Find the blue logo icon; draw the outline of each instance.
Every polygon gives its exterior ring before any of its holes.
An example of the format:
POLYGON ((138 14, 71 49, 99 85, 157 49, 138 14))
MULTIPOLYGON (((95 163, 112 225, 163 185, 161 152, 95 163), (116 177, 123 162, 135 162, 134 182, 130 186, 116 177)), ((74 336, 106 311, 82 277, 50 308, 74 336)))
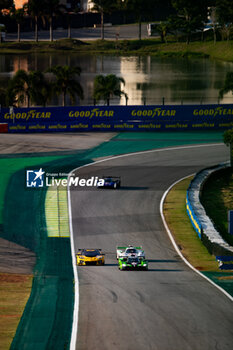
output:
POLYGON ((44 183, 44 172, 41 167, 39 170, 27 170, 26 181, 26 186, 29 187, 35 187, 33 188, 43 187, 44 183))

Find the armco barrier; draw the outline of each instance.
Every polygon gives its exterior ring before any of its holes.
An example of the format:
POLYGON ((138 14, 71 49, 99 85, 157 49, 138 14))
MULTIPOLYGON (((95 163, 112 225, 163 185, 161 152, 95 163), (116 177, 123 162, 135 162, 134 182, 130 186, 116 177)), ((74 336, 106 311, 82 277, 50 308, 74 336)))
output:
POLYGON ((226 164, 213 168, 209 169, 205 169, 199 172, 192 181, 187 191, 186 198, 186 209, 191 222, 199 237, 207 248, 210 253, 216 256, 216 260, 218 260, 220 269, 233 269, 233 247, 223 240, 221 236, 215 228, 211 220, 206 214, 205 210, 201 204, 199 199, 202 188, 204 184, 207 179, 213 172, 226 167, 226 164))
POLYGON ((1 109, 0 118, 0 123, 8 123, 8 132, 12 133, 21 132, 41 132, 96 131, 131 131, 184 130, 206 130, 227 129, 233 127, 233 105, 181 105, 183 106, 172 105, 166 106, 86 106, 64 107, 56 107, 42 108, 38 107, 28 108, 14 108, 13 111, 5 108, 1 109))
POLYGON ((201 234, 202 230, 201 225, 193 210, 187 195, 186 198, 186 209, 191 222, 194 228, 197 233, 199 238, 201 239, 201 234))

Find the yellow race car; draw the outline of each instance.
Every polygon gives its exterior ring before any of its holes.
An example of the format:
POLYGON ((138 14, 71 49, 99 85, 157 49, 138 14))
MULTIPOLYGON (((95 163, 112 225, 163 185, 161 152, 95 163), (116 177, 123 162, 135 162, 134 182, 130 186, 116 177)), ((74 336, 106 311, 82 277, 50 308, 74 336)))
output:
POLYGON ((101 249, 79 249, 79 251, 76 255, 77 263, 78 266, 89 265, 104 265, 105 263, 105 261, 104 254, 102 254, 101 249))

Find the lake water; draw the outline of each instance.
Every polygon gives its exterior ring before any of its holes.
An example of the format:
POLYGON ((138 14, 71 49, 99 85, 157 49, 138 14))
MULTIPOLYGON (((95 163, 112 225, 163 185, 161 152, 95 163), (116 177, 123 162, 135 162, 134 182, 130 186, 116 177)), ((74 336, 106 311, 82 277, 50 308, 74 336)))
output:
MULTIPOLYGON (((84 100, 75 102, 78 104, 87 105, 93 104, 93 85, 94 79, 97 74, 108 74, 112 73, 124 78, 126 83, 122 89, 128 94, 128 105, 156 104, 207 103, 218 103, 218 98, 219 90, 223 85, 227 71, 233 71, 233 63, 219 61, 199 58, 195 59, 181 58, 160 58, 152 56, 128 56, 90 55, 66 54, 54 54, 6 55, 0 55, 0 78, 1 86, 5 86, 9 78, 19 69, 44 71, 53 66, 58 65, 80 66, 82 70, 80 81, 84 91, 84 100)), ((116 105, 120 104, 125 105, 125 98, 113 98, 110 103, 116 105)), ((233 103, 233 96, 229 92, 221 102, 224 103, 233 103)), ((58 105, 62 101, 55 98, 50 105, 58 105)))

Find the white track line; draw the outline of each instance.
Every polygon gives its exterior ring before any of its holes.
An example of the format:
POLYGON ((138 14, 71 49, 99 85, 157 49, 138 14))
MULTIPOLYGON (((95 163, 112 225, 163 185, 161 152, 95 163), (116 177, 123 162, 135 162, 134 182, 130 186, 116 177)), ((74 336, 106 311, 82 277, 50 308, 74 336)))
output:
MULTIPOLYGON (((70 189, 68 185, 68 205, 69 217, 70 237, 71 247, 72 261, 74 277, 74 291, 75 295, 74 302, 73 319, 72 330, 70 346, 70 350, 75 350, 76 346, 77 333, 78 327, 78 322, 79 302, 79 282, 77 270, 76 265, 76 258, 74 244, 73 228, 72 221, 71 199, 70 194, 70 189)), ((69 175, 68 180, 70 176, 71 175, 69 175)))
MULTIPOLYGON (((90 166, 116 159, 121 158, 143 154, 161 152, 177 150, 199 148, 206 147, 210 147, 223 146, 223 143, 215 143, 213 144, 204 144, 184 146, 180 146, 157 149, 144 151, 140 151, 133 153, 129 153, 108 158, 99 160, 94 162, 83 165, 74 169, 69 173, 68 182, 68 196, 69 218, 70 234, 71 248, 73 269, 74 273, 75 291, 75 299, 73 316, 72 333, 71 335, 70 350, 75 350, 76 346, 78 325, 79 299, 79 283, 77 270, 76 263, 73 232, 72 219, 71 199, 70 196, 69 179, 71 174, 79 169, 90 166)), ((233 298, 224 290, 194 268, 182 255, 178 249, 178 253, 187 265, 208 281, 219 289, 233 301, 233 298)), ((176 251, 178 248, 170 232, 169 236, 172 242, 176 251)), ((161 214, 167 233, 169 229, 161 214)), ((169 188, 165 193, 169 192, 169 188)), ((160 204, 161 207, 161 201, 160 204)))
POLYGON ((210 283, 213 285, 224 294, 232 301, 233 301, 233 297, 222 288, 218 285, 191 265, 188 261, 182 254, 176 243, 168 226, 165 219, 163 212, 163 208, 165 199, 167 195, 174 186, 185 179, 189 177, 194 175, 195 174, 191 174, 191 175, 184 177, 181 179, 172 184, 166 191, 163 195, 161 200, 160 203, 160 214, 164 225, 170 239, 172 243, 174 248, 178 254, 184 262, 187 265, 194 271, 199 275, 205 279, 210 283))

